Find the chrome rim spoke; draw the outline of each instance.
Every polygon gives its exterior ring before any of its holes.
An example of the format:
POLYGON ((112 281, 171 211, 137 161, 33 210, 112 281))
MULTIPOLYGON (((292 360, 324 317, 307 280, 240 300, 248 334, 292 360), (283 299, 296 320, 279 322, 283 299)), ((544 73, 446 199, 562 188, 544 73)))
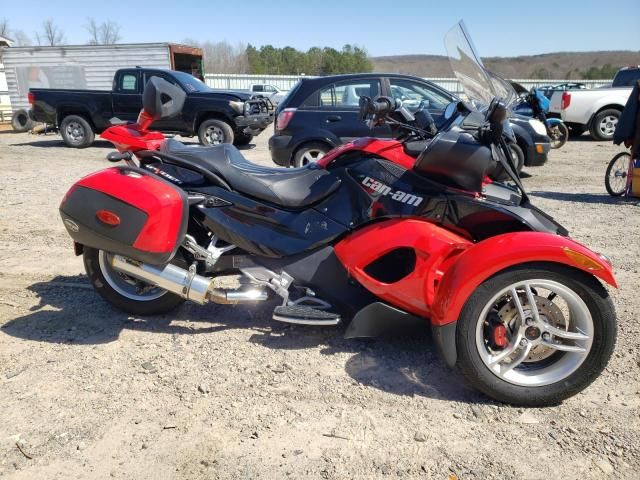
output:
POLYGON ((582 341, 589 340, 589 336, 579 332, 572 332, 560 329, 548 324, 544 324, 544 330, 554 336, 564 339, 571 340, 575 340, 582 341))
POLYGON ((521 347, 521 350, 518 356, 513 359, 507 364, 501 365, 500 373, 503 375, 507 373, 515 368, 523 362, 528 356, 530 352, 532 347, 531 343, 527 342, 527 344, 523 347, 521 347))
POLYGON ((570 345, 552 342, 553 341, 544 341, 541 343, 545 346, 556 350, 568 352, 574 352, 583 353, 587 350, 583 347, 575 345, 570 345))

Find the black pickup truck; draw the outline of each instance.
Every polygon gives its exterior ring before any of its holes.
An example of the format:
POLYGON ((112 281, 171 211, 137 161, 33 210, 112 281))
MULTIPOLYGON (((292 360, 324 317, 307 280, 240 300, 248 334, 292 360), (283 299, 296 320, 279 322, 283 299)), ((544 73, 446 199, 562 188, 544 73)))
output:
POLYGON ((135 121, 142 107, 142 92, 149 77, 157 76, 182 88, 187 95, 181 115, 154 123, 151 128, 158 131, 189 136, 198 135, 201 144, 208 145, 223 143, 246 144, 273 121, 273 107, 268 100, 260 98, 253 99, 249 93, 212 90, 199 80, 186 73, 169 70, 142 68, 118 69, 114 76, 112 91, 94 90, 37 89, 29 90, 29 101, 32 106, 30 115, 33 120, 57 126, 66 144, 71 147, 83 148, 92 144, 95 135, 109 127, 114 117, 122 121, 135 121))

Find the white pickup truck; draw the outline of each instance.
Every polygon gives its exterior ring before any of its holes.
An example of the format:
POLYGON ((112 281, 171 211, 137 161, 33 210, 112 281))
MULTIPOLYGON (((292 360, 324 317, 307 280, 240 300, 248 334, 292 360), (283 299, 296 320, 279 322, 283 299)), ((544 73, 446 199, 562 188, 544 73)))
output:
POLYGON ((569 128, 571 136, 577 136, 588 130, 592 138, 603 141, 608 141, 612 139, 621 112, 628 99, 635 81, 640 80, 640 67, 625 67, 617 72, 611 87, 607 88, 587 89, 563 91, 554 92, 551 98, 550 112, 558 114, 569 128))
POLYGON ((284 91, 273 85, 269 84, 251 84, 248 90, 252 93, 254 98, 262 97, 267 98, 275 105, 276 105, 285 97, 288 92, 284 91))

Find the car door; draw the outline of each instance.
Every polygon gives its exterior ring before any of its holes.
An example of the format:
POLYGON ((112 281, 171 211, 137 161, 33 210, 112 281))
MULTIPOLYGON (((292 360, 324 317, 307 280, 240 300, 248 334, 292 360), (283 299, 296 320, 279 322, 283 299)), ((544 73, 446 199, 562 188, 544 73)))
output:
POLYGON ((441 90, 428 82, 398 77, 388 77, 389 95, 396 99, 401 101, 406 108, 413 113, 419 108, 421 104, 430 112, 437 124, 445 109, 448 104, 455 100, 453 96, 441 90))
POLYGON ((313 123, 316 128, 329 131, 333 138, 337 137, 342 144, 359 137, 390 137, 390 128, 386 125, 369 129, 359 116, 359 100, 361 96, 368 96, 374 98, 380 95, 381 89, 380 79, 376 77, 361 77, 326 85, 317 90, 305 103, 301 109, 309 114, 313 115, 313 123))
POLYGON ((132 121, 136 120, 142 107, 141 72, 136 70, 127 70, 118 73, 116 79, 112 94, 113 110, 114 116, 121 120, 132 121))

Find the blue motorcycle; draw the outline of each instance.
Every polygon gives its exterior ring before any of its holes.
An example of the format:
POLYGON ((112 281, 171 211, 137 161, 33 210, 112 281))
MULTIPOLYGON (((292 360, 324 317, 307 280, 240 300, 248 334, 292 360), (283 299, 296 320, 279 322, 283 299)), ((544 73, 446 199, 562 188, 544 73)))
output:
POLYGON ((534 88, 528 91, 520 85, 514 82, 510 82, 519 96, 519 101, 513 106, 513 112, 538 119, 545 125, 550 141, 551 148, 556 149, 562 147, 567 141, 569 134, 568 128, 561 119, 555 118, 548 118, 545 114, 549 111, 550 105, 550 101, 543 93, 540 89, 534 88))

